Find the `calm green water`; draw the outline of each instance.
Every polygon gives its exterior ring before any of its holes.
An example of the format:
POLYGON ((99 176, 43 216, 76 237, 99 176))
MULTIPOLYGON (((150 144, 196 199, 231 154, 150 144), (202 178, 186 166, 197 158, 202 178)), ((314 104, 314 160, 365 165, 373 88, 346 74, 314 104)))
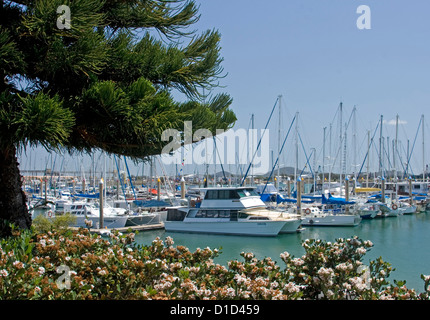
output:
POLYGON ((306 239, 320 239, 328 241, 334 241, 338 238, 348 238, 356 235, 363 240, 369 240, 373 242, 374 246, 364 257, 363 263, 368 264, 368 262, 381 256, 384 261, 388 262, 396 269, 388 279, 392 284, 394 280, 406 280, 406 287, 415 289, 419 292, 423 291, 424 283, 420 278, 421 274, 430 275, 430 212, 370 220, 363 220, 357 227, 308 227, 300 233, 280 235, 276 237, 252 237, 198 234, 170 233, 163 230, 141 232, 135 237, 138 244, 150 244, 157 236, 164 240, 168 236, 172 237, 176 245, 184 245, 192 251, 199 247, 221 248, 222 254, 216 259, 216 263, 225 264, 228 260, 241 259, 240 252, 253 252, 259 258, 270 257, 275 260, 282 266, 283 262, 279 258, 280 253, 286 251, 297 258, 305 253, 300 243, 306 239))

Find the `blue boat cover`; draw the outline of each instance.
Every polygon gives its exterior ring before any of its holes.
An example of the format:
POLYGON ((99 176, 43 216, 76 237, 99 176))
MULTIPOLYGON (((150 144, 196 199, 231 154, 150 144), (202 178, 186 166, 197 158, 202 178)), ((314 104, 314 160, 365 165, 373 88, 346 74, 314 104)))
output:
POLYGON ((152 200, 133 200, 133 203, 141 207, 167 207, 171 206, 170 204, 164 201, 152 200))
MULTIPOLYGON (((283 198, 281 195, 277 194, 276 195, 276 201, 278 204, 284 202, 292 203, 296 203, 297 201, 297 199, 291 198, 283 198)), ((260 197, 263 202, 275 202, 275 194, 261 194, 260 197)), ((313 203, 314 201, 315 200, 310 200, 302 199, 302 203, 313 203)))
POLYGON ((337 204, 341 205, 352 204, 356 203, 353 201, 346 201, 346 199, 344 198, 333 197, 329 192, 329 196, 328 198, 324 195, 322 195, 322 204, 337 204))

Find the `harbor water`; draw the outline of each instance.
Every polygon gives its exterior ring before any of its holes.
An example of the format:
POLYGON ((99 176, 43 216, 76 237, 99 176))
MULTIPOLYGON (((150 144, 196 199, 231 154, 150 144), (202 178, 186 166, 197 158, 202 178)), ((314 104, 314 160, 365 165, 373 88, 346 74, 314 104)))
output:
POLYGON ((418 292, 424 292, 424 281, 420 278, 421 274, 430 275, 430 211, 396 217, 377 218, 370 220, 362 220, 358 226, 352 227, 308 227, 298 234, 285 234, 274 237, 257 237, 178 233, 172 233, 161 230, 146 231, 138 233, 135 238, 136 242, 140 244, 150 244, 157 236, 163 240, 168 236, 172 237, 176 245, 183 245, 193 251, 197 248, 221 248, 221 254, 214 262, 226 265, 229 260, 241 260, 240 252, 252 252, 258 258, 270 257, 283 267, 283 263, 279 257, 281 253, 286 251, 295 257, 301 257, 305 252, 301 244, 306 239, 319 239, 332 242, 339 238, 349 238, 356 236, 363 240, 370 240, 374 246, 366 254, 363 259, 364 265, 380 257, 395 269, 387 280, 394 285, 394 280, 405 280, 408 288, 414 289, 418 292))

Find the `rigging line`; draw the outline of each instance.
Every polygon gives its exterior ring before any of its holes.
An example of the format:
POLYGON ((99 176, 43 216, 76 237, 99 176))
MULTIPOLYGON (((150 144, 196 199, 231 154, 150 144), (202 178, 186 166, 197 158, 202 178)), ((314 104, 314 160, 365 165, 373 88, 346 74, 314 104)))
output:
MULTIPOLYGON (((314 174, 311 166, 309 162, 310 157, 310 155, 308 159, 307 155, 306 150, 305 150, 303 142, 301 138, 300 132, 299 134, 298 132, 298 136, 300 140, 302 147, 303 150, 305 155, 307 164, 309 165, 309 169, 311 170, 312 176, 313 178, 314 176, 314 174)), ((311 153, 312 154, 313 150, 311 153)))
POLYGON ((389 146, 385 147, 384 146, 383 154, 385 155, 388 162, 388 168, 391 169, 392 167, 392 165, 389 154, 388 153, 389 146))
MULTIPOLYGON (((242 167, 239 163, 239 159, 237 153, 236 154, 236 161, 237 161, 239 165, 238 164, 238 168, 240 171, 241 177, 243 174, 242 167)), ((237 170, 236 171, 237 173, 237 170)))
POLYGON ((314 173, 313 175, 312 169, 310 165, 309 160, 313 153, 315 149, 313 149, 310 154, 308 158, 305 154, 305 156, 307 160, 307 165, 306 163, 302 170, 300 174, 300 176, 301 176, 308 165, 309 165, 310 171, 311 169, 312 176, 314 179, 314 173))
POLYGON ((346 124, 344 132, 342 134, 341 141, 339 143, 339 147, 337 148, 337 152, 333 162, 331 165, 330 171, 331 173, 336 163, 341 150, 344 144, 345 138, 345 134, 344 134, 347 130, 349 126, 352 115, 352 112, 350 116, 350 117, 347 124, 346 124))
POLYGON ((165 170, 164 166, 160 160, 161 156, 162 155, 158 155, 158 157, 156 157, 156 159, 158 162, 161 168, 163 174, 165 178, 164 181, 165 186, 168 185, 172 193, 174 194, 175 192, 171 184, 170 183, 170 179, 169 179, 165 170))
POLYGON ((277 98, 271 112, 268 120, 264 129, 263 134, 259 141, 256 149, 254 153, 245 175, 242 180, 240 186, 243 186, 243 184, 248 174, 254 160, 256 154, 261 143, 263 136, 265 133, 268 125, 270 121, 276 106, 278 104, 279 98, 278 96, 277 98))
POLYGON ((225 183, 226 182, 228 181, 226 177, 222 162, 221 157, 220 157, 216 142, 216 138, 214 135, 213 137, 215 149, 216 152, 220 161, 220 165, 223 173, 225 183))
MULTIPOLYGON (((386 156, 388 163, 388 169, 389 171, 392 167, 390 159, 390 157, 388 157, 387 149, 390 147, 385 147, 384 141, 383 143, 382 142, 383 146, 381 153, 379 152, 379 150, 375 144, 372 145, 373 148, 376 155, 379 157, 380 154, 381 154, 381 164, 382 176, 386 177, 385 176, 386 171, 387 173, 387 169, 384 164, 384 155, 386 155, 387 157, 386 156)), ((384 140, 384 138, 382 139, 384 140)), ((404 166, 403 167, 404 169, 404 166)))
POLYGON ((293 124, 296 119, 296 117, 295 115, 291 123, 288 131, 285 137, 283 142, 282 147, 281 147, 279 152, 275 163, 272 168, 272 170, 269 176, 261 194, 264 194, 264 192, 267 186, 268 182, 270 179, 273 173, 275 167, 276 167, 285 144, 291 129, 293 124))
MULTIPOLYGON (((238 163, 238 167, 241 173, 241 175, 242 177, 243 173, 242 167, 245 165, 240 163, 240 159, 243 159, 243 154, 246 149, 247 144, 244 144, 243 147, 242 151, 240 155, 240 158, 237 154, 237 152, 236 151, 237 163, 238 163)), ((252 121, 252 116, 249 121, 247 132, 249 133, 251 131, 249 131, 251 127, 252 121)))
MULTIPOLYGON (((396 149, 398 150, 395 150, 398 158, 399 162, 401 165, 404 171, 405 172, 406 172, 405 167, 403 161, 403 159, 401 155, 399 149, 401 148, 397 147, 396 149)), ((400 147, 404 149, 404 148, 403 144, 400 144, 400 147)), ((398 142, 400 142, 399 140, 398 142)))
MULTIPOLYGON (((115 153, 114 155, 114 158, 117 169, 119 179, 121 186, 123 192, 124 198, 127 204, 128 204, 128 203, 124 187, 123 180, 122 181, 121 175, 119 169, 118 163, 116 157, 115 153)), ((116 191, 119 192, 119 190, 116 191)), ((119 155, 118 157, 120 157, 119 155)))
POLYGON ((129 178, 130 183, 134 196, 135 200, 137 200, 137 196, 136 195, 134 186, 132 182, 132 180, 129 169, 126 158, 124 155, 124 159, 126 168, 129 178))
MULTIPOLYGON (((362 164, 359 172, 356 178, 357 182, 359 178, 365 163, 367 158, 369 154, 370 149, 370 145, 367 151, 362 164)), ((378 121, 378 122, 373 135, 371 139, 370 144, 371 145, 373 144, 374 138, 376 134, 376 133, 381 121, 378 121)))
POLYGON ((55 156, 53 164, 51 168, 51 173, 50 180, 49 184, 51 188, 52 185, 53 175, 56 162, 57 156, 57 154, 55 154, 55 156))
MULTIPOLYGON (((417 130, 412 147, 412 148, 409 155, 408 156, 407 164, 406 167, 406 171, 409 169, 409 166, 411 158, 415 145, 416 141, 420 128, 422 120, 420 118, 420 120, 417 130)), ((405 171, 405 173, 406 176, 406 172, 405 171)), ((413 175, 413 172, 412 173, 413 175)))

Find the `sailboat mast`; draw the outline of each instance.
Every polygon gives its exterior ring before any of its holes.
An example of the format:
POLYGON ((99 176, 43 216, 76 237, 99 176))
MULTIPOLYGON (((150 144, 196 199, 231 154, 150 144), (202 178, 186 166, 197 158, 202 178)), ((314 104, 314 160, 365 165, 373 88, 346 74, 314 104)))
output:
POLYGON ((394 175, 397 182, 397 174, 396 159, 398 151, 398 130, 399 116, 397 113, 396 118, 396 133, 394 145, 393 155, 393 159, 394 175))
MULTIPOLYGON (((251 150, 254 151, 254 114, 252 114, 251 117, 251 150)), ((254 185, 254 167, 252 162, 251 165, 251 185, 254 185)))
POLYGON ((380 131, 379 148, 379 169, 378 171, 380 174, 382 178, 383 173, 382 172, 382 135, 383 119, 383 115, 381 115, 380 120, 380 131))
POLYGON ((425 139, 424 122, 424 113, 421 117, 422 125, 422 152, 423 170, 423 182, 425 182, 425 139))
MULTIPOLYGON (((341 101, 340 104, 339 108, 340 114, 339 119, 340 117, 339 124, 339 148, 342 148, 342 136, 343 132, 342 123, 342 108, 343 106, 341 101)), ((341 195, 342 185, 342 165, 343 157, 340 157, 340 168, 339 172, 340 172, 339 178, 340 188, 340 193, 341 195)))
POLYGON ((355 192, 357 184, 357 164, 358 166, 357 159, 357 139, 356 134, 357 136, 356 129, 356 106, 354 106, 353 111, 353 157, 354 165, 353 163, 354 181, 354 192, 355 192))
POLYGON ((297 181, 297 177, 298 159, 298 114, 300 113, 296 112, 296 116, 295 133, 296 137, 295 138, 295 161, 294 176, 296 183, 297 181))
POLYGON ((327 127, 324 127, 323 130, 323 152, 322 169, 322 185, 324 185, 325 165, 325 160, 326 156, 325 152, 326 146, 326 131, 327 127))
MULTIPOLYGON (((280 175, 280 145, 281 127, 281 101, 282 95, 280 95, 278 96, 279 100, 279 111, 278 128, 278 155, 277 172, 277 179, 279 179, 280 175)), ((279 180, 278 183, 279 185, 279 180)))
POLYGON ((367 157, 367 172, 366 183, 366 187, 369 187, 369 182, 370 164, 370 130, 368 130, 367 133, 368 138, 367 157))

